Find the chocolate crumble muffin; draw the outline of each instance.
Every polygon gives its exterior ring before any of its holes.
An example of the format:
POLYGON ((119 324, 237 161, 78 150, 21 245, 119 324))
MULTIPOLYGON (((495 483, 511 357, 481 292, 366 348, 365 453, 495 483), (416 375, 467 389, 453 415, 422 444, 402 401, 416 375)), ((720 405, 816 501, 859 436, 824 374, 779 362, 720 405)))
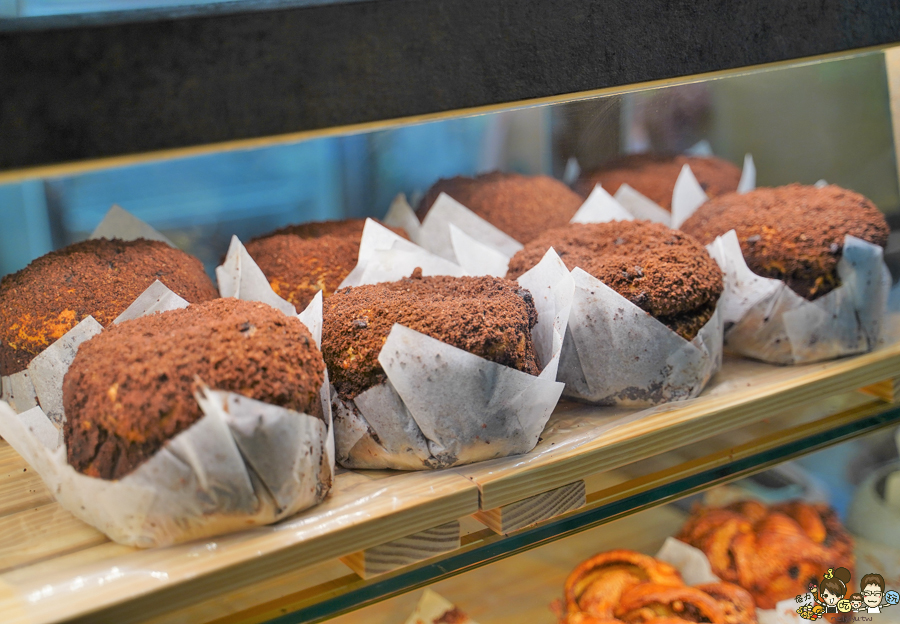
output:
POLYGON ((228 298, 216 300, 119 323, 82 344, 63 382, 63 400, 66 419, 64 430, 68 463, 81 473, 104 479, 119 479, 129 474, 160 450, 164 444, 204 416, 193 394, 199 380, 214 389, 227 391, 322 418, 319 390, 324 380, 324 361, 311 335, 299 319, 287 316, 265 304, 228 298))
MULTIPOLYGON (((314 222, 289 226, 250 241, 246 246, 248 252, 266 276, 276 294, 294 305, 301 312, 321 289, 325 298, 331 295, 357 264, 361 238, 365 223, 364 218, 338 221, 314 222)), ((405 233, 397 228, 388 228, 405 238, 405 233)))
POLYGON ((829 185, 823 188, 793 184, 774 188, 761 188, 745 194, 728 194, 705 203, 681 226, 682 230, 694 236, 704 244, 708 244, 731 229, 735 229, 747 266, 758 275, 784 281, 795 293, 809 300, 815 300, 841 285, 836 267, 841 257, 845 235, 850 235, 882 247, 886 245, 890 230, 883 216, 874 204, 862 195, 835 185, 829 185))
POLYGON ((684 165, 689 165, 698 182, 709 197, 714 197, 737 190, 742 172, 738 167, 727 161, 712 157, 679 156, 646 154, 634 154, 612 161, 585 175, 574 185, 577 192, 586 197, 598 183, 611 194, 615 194, 621 185, 625 183, 667 210, 671 210, 671 202, 676 181, 684 165))
POLYGON ((217 298, 218 293, 197 258, 161 242, 142 239, 133 241, 94 239, 74 244, 40 257, 19 272, 5 276, 0 283, 0 375, 11 375, 25 369, 35 357, 88 316, 93 316, 102 326, 107 326, 124 311, 157 279, 177 294, 193 304, 217 298))
POLYGON ((722 272, 704 248, 690 236, 657 223, 636 220, 603 223, 573 224, 547 232, 527 245, 510 260, 508 278, 515 279, 537 264, 552 246, 570 271, 578 267, 599 280, 648 313, 687 340, 692 340, 711 317, 723 288, 722 272))
POLYGON ((569 222, 583 202, 582 198, 561 182, 546 176, 525 176, 513 173, 492 172, 472 178, 459 176, 440 180, 431 187, 420 202, 416 211, 419 219, 423 220, 442 191, 490 223, 521 243, 527 243, 548 229, 561 226, 569 222))
POLYGON ((385 381, 386 376, 377 358, 394 324, 399 324, 489 360, 535 375, 540 371, 531 333, 538 320, 531 294, 513 281, 490 277, 423 277, 418 268, 412 276, 396 282, 345 288, 338 291, 325 304, 323 334, 323 352, 332 384, 344 400, 351 400, 364 391, 385 381))

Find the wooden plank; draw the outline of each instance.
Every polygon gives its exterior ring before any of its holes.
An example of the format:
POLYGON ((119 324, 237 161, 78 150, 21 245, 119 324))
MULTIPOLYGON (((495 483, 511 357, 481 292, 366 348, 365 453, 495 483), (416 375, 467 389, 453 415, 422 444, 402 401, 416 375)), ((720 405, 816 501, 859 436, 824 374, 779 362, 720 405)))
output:
MULTIPOLYGON (((15 596, 48 595, 29 604, 29 622, 87 621, 92 622, 140 622, 307 566, 365 549, 470 515, 478 509, 477 489, 471 482, 450 471, 405 474, 372 472, 363 474, 346 471, 337 476, 332 495, 320 505, 279 524, 225 536, 210 541, 128 553, 78 567, 77 576, 82 580, 77 591, 70 591, 73 569, 54 573, 39 565, 0 575, 0 581, 15 590, 15 596)), ((21 548, 15 544, 37 525, 24 525, 16 536, 0 534, 0 542, 13 552, 21 548)), ((0 595, 0 614, 13 607, 17 599, 0 595)), ((34 557, 29 551, 19 557, 34 557)))
POLYGON ((10 447, 0 448, 0 517, 30 508, 52 503, 54 499, 38 474, 10 447))
MULTIPOLYGON (((434 527, 477 512, 479 487, 486 507, 499 498, 485 474, 494 470, 501 484, 513 482, 525 495, 503 503, 508 504, 653 455, 759 422, 778 413, 776 408, 806 405, 815 419, 814 406, 846 388, 856 388, 896 375, 900 364, 900 346, 855 358, 805 367, 785 368, 732 359, 702 398, 687 404, 666 406, 636 419, 633 410, 605 410, 582 405, 562 404, 540 442, 542 452, 450 471, 405 474, 369 471, 364 474, 345 471, 338 475, 333 494, 324 504, 279 525, 223 537, 206 544, 191 544, 142 552, 108 549, 78 535, 85 527, 73 519, 45 545, 33 522, 24 523, 39 537, 30 538, 26 529, 0 536, 0 547, 20 548, 29 559, 15 563, 20 568, 0 574, 0 587, 11 587, 12 595, 0 591, 0 613, 21 598, 48 587, 57 591, 29 606, 29 615, 36 623, 69 620, 130 622, 156 618, 164 622, 167 614, 192 613, 185 621, 202 621, 195 605, 212 604, 226 596, 244 596, 230 605, 235 608, 252 608, 254 587, 268 586, 267 601, 281 593, 293 596, 276 600, 287 607, 317 599, 314 589, 298 590, 281 581, 304 568, 434 527), (102 586, 82 586, 77 593, 62 591, 74 579, 106 579, 111 569, 118 572, 102 586), (555 470, 523 488, 521 478, 540 477, 548 466, 555 470), (552 481, 568 474, 569 480, 558 483, 552 481)), ((18 458, 0 444, 0 465, 15 468, 18 458)), ((331 580, 325 590, 337 595, 345 592, 349 578, 331 580)), ((26 518, 25 510, 19 510, 6 517, 12 518, 26 518)), ((487 538, 473 533, 467 545, 487 538)))
POLYGON ((894 403, 900 401, 900 377, 893 377, 871 385, 863 387, 861 391, 889 402, 894 403))
MULTIPOLYGON (((562 597, 565 579, 578 563, 599 552, 620 548, 627 548, 653 555, 667 537, 678 532, 684 521, 685 515, 677 509, 667 506, 646 511, 534 549, 518 555, 428 586, 452 602, 472 618, 484 624, 555 624, 557 620, 550 609, 550 603, 562 597)), ((330 620, 328 624, 396 624, 411 614, 421 594, 420 589, 330 620)), ((241 619, 236 615, 231 619, 218 621, 214 624, 258 624, 266 621, 261 619, 241 619)))
POLYGON ((11 514, 0 518, 0 572, 25 564, 31 563, 106 542, 108 538, 97 530, 79 521, 57 504, 55 503, 11 514))
POLYGON ((726 357, 725 365, 699 400, 670 404, 644 411, 561 404, 548 424, 535 451, 523 457, 504 458, 457 469, 459 473, 474 481, 480 490, 482 509, 501 507, 541 492, 568 484, 586 475, 614 468, 702 439, 761 420, 779 411, 807 404, 822 398, 858 389, 897 375, 900 370, 900 343, 871 353, 826 363, 792 367, 777 367, 757 362, 726 357))
POLYGON ((433 528, 341 557, 341 561, 365 580, 439 555, 460 548, 460 524, 458 520, 433 528))
POLYGON ((507 534, 520 529, 577 509, 583 506, 586 501, 585 481, 581 480, 525 499, 502 507, 479 511, 473 516, 498 534, 507 534))

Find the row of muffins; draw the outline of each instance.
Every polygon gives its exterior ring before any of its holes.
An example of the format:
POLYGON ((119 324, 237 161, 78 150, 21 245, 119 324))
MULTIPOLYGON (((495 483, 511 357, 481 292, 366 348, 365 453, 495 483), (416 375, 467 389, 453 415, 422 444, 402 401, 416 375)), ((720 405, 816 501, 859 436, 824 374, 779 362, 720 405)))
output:
MULTIPOLYGON (((583 269, 689 342, 709 322, 723 289, 721 270, 699 242, 687 233, 646 221, 570 224, 536 234, 510 261, 507 278, 424 276, 418 271, 400 281, 337 289, 356 263, 364 223, 351 221, 292 226, 248 243, 247 251, 261 268, 272 290, 301 311, 320 290, 326 296, 321 351, 302 322, 259 303, 218 298, 214 287, 197 260, 158 241, 89 240, 45 256, 0 283, 0 378, 20 374, 33 358, 90 314, 108 329, 82 345, 63 382, 65 443, 69 464, 82 474, 109 480, 125 478, 204 416, 195 399, 198 379, 213 387, 320 418, 324 417, 318 398, 327 370, 338 399, 351 404, 362 394, 387 382, 379 355, 395 323, 509 369, 536 377, 548 363, 541 361, 532 335, 539 320, 533 293, 515 281, 537 264, 552 246, 567 270, 583 269), (187 308, 115 324, 116 317, 156 279, 193 304, 187 308)), ((831 188, 813 190, 798 187, 818 207, 816 192, 825 191, 825 209, 818 214, 836 233, 828 242, 830 258, 840 257, 834 241, 842 231, 876 239, 886 231, 879 213, 861 196, 831 188)), ((495 173, 470 182, 490 189, 488 196, 515 200, 516 191, 528 193, 535 179, 495 173)), ((818 291, 835 285, 826 279, 809 280, 809 270, 798 283, 818 291)), ((817 257, 807 264, 824 275, 835 266, 817 257)), ((769 231, 749 243, 771 252, 769 231)), ((557 188, 554 203, 566 188, 544 177, 539 185, 557 188)), ((547 215, 551 207, 525 212, 547 215)), ((805 249, 824 244, 819 236, 805 249)), ((465 198, 474 207, 478 199, 465 198)))

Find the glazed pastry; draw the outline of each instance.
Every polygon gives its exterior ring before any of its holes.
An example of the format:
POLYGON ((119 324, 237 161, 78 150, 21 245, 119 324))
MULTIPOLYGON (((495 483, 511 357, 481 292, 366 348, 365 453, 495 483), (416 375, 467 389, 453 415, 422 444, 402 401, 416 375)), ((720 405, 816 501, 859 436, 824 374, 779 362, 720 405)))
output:
POLYGON ((399 324, 494 362, 534 375, 541 372, 531 333, 537 322, 537 314, 531 294, 513 281, 490 277, 423 277, 418 268, 411 277, 396 282, 343 288, 325 302, 322 345, 332 384, 343 400, 351 400, 362 392, 385 381, 386 376, 378 360, 379 354, 395 322, 399 324))
POLYGON ((624 182, 668 211, 671 210, 671 201, 676 181, 684 165, 689 165, 697 181, 709 197, 716 197, 723 194, 736 191, 741 177, 741 170, 732 163, 718 158, 708 157, 658 155, 649 154, 636 154, 612 161, 595 170, 584 175, 575 185, 575 190, 586 198, 598 182, 609 194, 614 194, 624 182))
POLYGON ((492 172, 472 178, 462 176, 440 180, 431 187, 419 203, 416 212, 420 220, 424 219, 442 191, 490 223, 521 243, 527 243, 548 229, 559 227, 569 222, 583 202, 583 198, 559 181, 546 176, 525 176, 513 173, 492 172))
POLYGON ((692 340, 712 316, 723 289, 722 272, 703 246, 690 236, 657 223, 637 220, 587 224, 575 223, 546 232, 528 244, 510 259, 507 277, 515 279, 536 265, 552 246, 570 271, 579 268, 596 278, 651 315, 687 340, 692 340))
POLYGON ((784 281, 794 292, 808 300, 815 300, 841 285, 837 269, 846 235, 850 235, 881 247, 885 247, 890 230, 884 217, 873 203, 858 193, 833 185, 822 188, 794 184, 775 188, 760 188, 745 194, 732 193, 706 202, 680 227, 706 245, 730 230, 735 229, 746 264, 755 274, 784 281))
POLYGON ((661 585, 653 583, 643 583, 633 587, 623 594, 615 611, 615 617, 629 624, 642 624, 646 622, 658 622, 658 618, 674 618, 689 622, 707 622, 713 624, 724 624, 725 620, 724 612, 716 600, 699 589, 686 586, 661 585))
POLYGON ((736 583, 750 592, 759 608, 772 609, 778 601, 805 593, 809 582, 816 582, 823 569, 842 565, 852 570, 854 563, 852 538, 839 522, 834 511, 825 505, 794 502, 768 507, 757 502, 733 504, 723 508, 703 508, 695 510, 677 538, 706 552, 715 574, 723 580, 736 583))
POLYGON ((191 304, 218 298, 218 293, 197 258, 161 242, 142 239, 132 241, 93 239, 71 245, 38 258, 22 270, 4 277, 0 283, 0 376, 12 375, 25 369, 35 357, 90 315, 105 327, 129 307, 157 279, 191 304))
POLYGON ((565 584, 566 611, 570 614, 582 612, 600 618, 613 618, 622 595, 635 586, 644 583, 651 583, 655 586, 681 586, 683 582, 678 572, 670 565, 643 554, 628 550, 615 550, 599 554, 581 563, 568 577, 565 584))
POLYGON ((711 583, 695 586, 700 590, 709 595, 717 601, 723 612, 725 624, 757 624, 756 606, 752 596, 744 589, 733 583, 720 582, 718 583, 711 583))
POLYGON ((83 474, 104 479, 122 479, 154 455, 166 442, 191 426, 204 415, 194 396, 199 381, 214 389, 234 392, 258 400, 322 418, 319 391, 323 383, 325 368, 322 356, 306 326, 296 317, 290 317, 262 303, 230 299, 217 300, 129 320, 113 326, 83 343, 63 380, 63 401, 66 418, 64 430, 68 463, 83 474))
MULTIPOLYGON (((299 312, 305 309, 317 292, 322 291, 325 298, 329 297, 356 266, 358 259, 361 238, 365 223, 364 218, 338 221, 314 222, 289 226, 250 241, 246 246, 247 251, 264 273, 276 294, 294 305, 299 312)), ((389 228, 398 235, 406 237, 401 229, 389 228)))

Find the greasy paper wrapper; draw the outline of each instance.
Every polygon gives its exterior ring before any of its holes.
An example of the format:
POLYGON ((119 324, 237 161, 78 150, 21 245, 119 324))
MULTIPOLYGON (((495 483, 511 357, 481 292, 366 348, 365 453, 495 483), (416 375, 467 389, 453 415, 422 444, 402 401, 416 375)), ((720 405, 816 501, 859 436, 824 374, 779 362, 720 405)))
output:
MULTIPOLYGON (((214 389, 204 388, 195 396, 205 416, 176 436, 147 461, 121 480, 106 480, 85 476, 68 465, 60 428, 65 418, 62 412, 62 381, 80 343, 103 330, 90 316, 38 356, 50 364, 28 367, 40 404, 19 414, 0 401, 0 433, 39 474, 61 506, 121 544, 143 547, 160 546, 275 522, 321 501, 328 494, 333 478, 333 442, 331 430, 330 387, 326 378, 320 391, 323 419, 214 389)), ((156 281, 115 322, 167 310, 185 307, 189 304, 156 281)), ((300 317, 319 343, 321 335, 321 297, 317 297, 300 317)))
MULTIPOLYGON (((826 295, 810 302, 796 294, 783 281, 755 275, 746 265, 735 233, 731 231, 720 237, 707 247, 725 274, 725 287, 719 307, 725 327, 725 347, 737 354, 772 363, 784 365, 810 363, 870 351, 879 344, 891 281, 880 247, 846 235, 838 271, 842 285, 826 295)), ((627 185, 621 186, 614 197, 635 217, 661 222, 672 227, 680 227, 708 198, 686 164, 674 187, 671 214, 627 185)), ((755 168, 752 157, 747 154, 738 192, 745 193, 755 189, 755 168)))
POLYGON ((880 246, 845 235, 842 256, 837 266, 842 285, 814 301, 809 301, 796 294, 782 281, 758 276, 748 268, 742 254, 736 234, 733 230, 716 239, 708 248, 725 275, 725 287, 720 306, 726 327, 725 343, 731 352, 776 364, 797 364, 814 362, 871 351, 880 341, 891 281, 880 246))
MULTIPOLYGON (((388 379, 347 402, 332 392, 335 409, 335 435, 338 463, 349 468, 386 468, 413 470, 442 468, 527 452, 534 447, 562 392, 563 384, 555 382, 560 352, 572 298, 572 279, 555 252, 548 252, 540 264, 519 279, 519 283, 533 294, 539 320, 532 333, 537 354, 544 368, 538 377, 484 359, 398 324, 394 325, 378 357, 388 379)), ((368 254, 371 261, 359 275, 366 274, 366 283, 393 281, 410 273, 408 264, 397 274, 387 230, 378 253, 365 250, 365 234, 360 253, 361 259, 368 254)), ((413 251, 406 240, 399 251, 404 257, 413 251)), ((420 257, 426 264, 432 255, 420 250, 420 257)))
MULTIPOLYGON (((575 283, 575 295, 562 355, 558 379, 566 384, 565 397, 602 405, 647 406, 697 397, 721 365, 723 324, 718 308, 692 341, 686 340, 598 279, 577 267, 572 272, 575 283)), ((633 218, 615 198, 597 185, 571 222, 590 223, 629 220, 633 218)))

